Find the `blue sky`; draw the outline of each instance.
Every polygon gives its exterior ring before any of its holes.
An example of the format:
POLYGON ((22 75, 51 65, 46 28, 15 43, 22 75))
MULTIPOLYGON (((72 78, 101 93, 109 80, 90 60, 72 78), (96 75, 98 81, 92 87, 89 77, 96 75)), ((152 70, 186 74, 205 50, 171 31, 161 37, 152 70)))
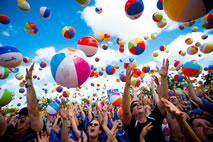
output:
MULTIPOLYGON (((121 64, 118 60, 130 57, 134 57, 140 70, 143 64, 149 64, 153 70, 157 64, 159 67, 163 58, 168 57, 172 67, 175 59, 185 62, 194 59, 198 60, 203 66, 207 66, 212 63, 212 53, 198 58, 198 54, 194 55, 187 55, 183 57, 177 54, 179 50, 186 50, 187 46, 184 42, 186 38, 190 37, 194 40, 193 44, 198 41, 204 43, 208 41, 213 41, 212 31, 201 28, 199 18, 193 26, 197 26, 198 28, 197 32, 191 33, 191 27, 187 27, 181 31, 177 27, 182 23, 177 23, 170 20, 162 10, 167 21, 167 26, 160 30, 152 19, 152 14, 159 9, 156 8, 157 0, 144 0, 145 7, 142 16, 136 20, 129 19, 125 14, 124 7, 127 0, 91 0, 88 6, 84 7, 79 5, 76 1, 68 0, 50 0, 27 0, 32 8, 27 12, 21 11, 17 6, 16 0, 0 0, 0 14, 5 14, 10 18, 11 22, 7 25, 0 24, 0 44, 5 45, 14 46, 20 50, 24 57, 27 56, 31 58, 31 62, 27 64, 23 63, 19 68, 21 73, 25 75, 25 68, 29 66, 32 62, 39 63, 42 61, 46 61, 49 66, 42 71, 38 71, 39 65, 36 65, 35 72, 41 79, 39 80, 34 80, 38 96, 42 97, 44 93, 41 88, 48 88, 48 94, 46 96, 54 98, 57 94, 56 92, 51 93, 51 90, 55 90, 54 81, 50 73, 49 63, 52 55, 64 48, 68 47, 77 48, 77 43, 80 38, 84 36, 93 36, 94 32, 99 31, 110 34, 112 38, 111 38, 110 42, 104 42, 99 43, 99 52, 93 57, 89 59, 89 63, 95 65, 99 70, 109 64, 120 64, 120 69, 112 76, 93 78, 89 78, 85 83, 83 89, 79 92, 85 96, 90 95, 95 92, 102 96, 102 91, 106 91, 108 89, 119 88, 122 92, 123 83, 116 83, 115 80, 120 72, 124 71, 122 62, 121 64), (146 49, 143 54, 136 56, 131 55, 128 51, 127 47, 128 41, 129 41, 137 37, 143 38, 146 34, 150 36, 152 32, 157 34, 157 40, 146 40, 146 49), (39 30, 36 35, 30 35, 24 31, 24 26, 26 22, 31 22, 35 23, 39 30), (67 39, 62 36, 62 30, 64 26, 70 26, 74 28, 76 33, 72 39, 67 39), (43 19, 39 14, 39 9, 43 6, 48 7, 51 11, 51 17, 48 19, 43 19), (120 54, 115 40, 119 37, 124 38, 125 42, 125 52, 120 54), (159 50, 161 45, 166 45, 169 52, 168 54, 158 51, 159 55, 156 59, 152 57, 152 52, 159 50), (101 82, 101 88, 99 91, 89 85, 92 82, 96 83, 101 82), (99 6, 103 8, 102 14, 97 14, 95 11, 95 6, 99 6), (102 44, 109 44, 109 50, 104 51, 100 48, 102 44), (210 36, 204 41, 199 37, 205 33, 210 36), (99 63, 94 61, 95 56, 101 58, 99 63), (106 90, 102 89, 103 85, 107 84, 106 90), (44 82, 49 82, 48 86, 43 85, 44 82)), ((15 74, 11 73, 9 77, 4 80, 0 80, 0 87, 5 88, 15 93, 15 99, 10 103, 15 105, 19 102, 25 102, 24 97, 22 100, 16 99, 24 94, 18 94, 19 82, 14 78, 15 74)), ((75 89, 71 89, 71 94, 75 93, 75 89)), ((147 83, 151 78, 147 77, 147 83)))

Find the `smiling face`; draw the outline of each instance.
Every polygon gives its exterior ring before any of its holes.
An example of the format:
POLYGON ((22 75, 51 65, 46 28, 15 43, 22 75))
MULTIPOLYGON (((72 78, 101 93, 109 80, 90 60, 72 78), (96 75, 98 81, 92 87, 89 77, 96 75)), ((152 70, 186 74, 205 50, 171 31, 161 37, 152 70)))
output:
POLYGON ((117 120, 118 124, 117 128, 119 129, 122 129, 123 128, 123 124, 121 120, 122 119, 119 119, 117 120))
POLYGON ((101 127, 98 121, 96 120, 92 120, 88 125, 88 129, 87 129, 89 137, 98 137, 99 135, 100 133, 101 135, 102 130, 100 129, 101 127))
POLYGON ((145 113, 144 107, 143 106, 141 102, 137 101, 135 102, 133 102, 132 107, 133 108, 132 115, 136 116, 137 115, 141 113, 145 113))
POLYGON ((192 122, 193 129, 196 134, 200 139, 203 142, 212 142, 213 140, 213 125, 211 123, 204 119, 198 118, 196 119, 192 122))
POLYGON ((171 96, 170 98, 170 102, 171 102, 175 105, 177 105, 179 102, 176 96, 171 96))
POLYGON ((29 116, 27 115, 23 115, 19 118, 17 128, 18 131, 24 131, 30 128, 30 123, 29 116))

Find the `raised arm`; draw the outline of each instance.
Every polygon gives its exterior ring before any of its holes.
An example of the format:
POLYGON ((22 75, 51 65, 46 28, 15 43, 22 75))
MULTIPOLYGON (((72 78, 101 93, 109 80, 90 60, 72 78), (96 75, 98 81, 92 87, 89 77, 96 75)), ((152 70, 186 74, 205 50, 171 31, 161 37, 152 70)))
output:
POLYGON ((33 63, 28 71, 28 69, 26 69, 26 74, 25 78, 28 86, 27 89, 27 106, 29 117, 31 124, 31 128, 36 132, 40 132, 42 129, 44 124, 42 118, 41 118, 39 113, 37 100, 36 98, 36 94, 33 86, 32 79, 32 74, 34 66, 34 63, 33 63))
POLYGON ((126 81, 124 91, 123 99, 122 99, 123 115, 123 122, 125 125, 129 125, 131 120, 130 104, 129 99, 130 101, 129 95, 129 91, 131 83, 131 79, 133 72, 132 74, 132 70, 130 66, 129 66, 126 71, 126 81))
POLYGON ((92 102, 91 99, 88 107, 88 116, 87 116, 89 121, 93 120, 92 119, 92 102))
POLYGON ((84 121, 85 119, 85 114, 80 104, 78 104, 82 118, 83 118, 84 121))
POLYGON ((3 136, 7 129, 7 122, 4 117, 3 115, 6 114, 7 111, 5 110, 1 110, 1 105, 0 107, 0 136, 3 136))
MULTIPOLYGON (((157 67, 156 67, 161 77, 161 83, 159 93, 159 97, 160 99, 162 98, 166 98, 167 100, 168 96, 168 85, 167 76, 169 64, 169 60, 167 58, 165 62, 165 59, 163 59, 163 63, 161 69, 160 69, 157 67)), ((161 101, 156 102, 157 105, 161 113, 161 114, 165 114, 166 110, 165 106, 163 105, 161 101)))
POLYGON ((68 129, 67 124, 68 120, 68 116, 66 112, 62 106, 61 104, 59 107, 59 112, 62 118, 63 118, 62 125, 61 140, 63 142, 68 142, 68 129))
POLYGON ((160 101, 158 95, 155 90, 154 86, 154 82, 155 81, 151 80, 150 87, 152 91, 154 99, 156 102, 156 103, 160 103, 158 102, 160 101))

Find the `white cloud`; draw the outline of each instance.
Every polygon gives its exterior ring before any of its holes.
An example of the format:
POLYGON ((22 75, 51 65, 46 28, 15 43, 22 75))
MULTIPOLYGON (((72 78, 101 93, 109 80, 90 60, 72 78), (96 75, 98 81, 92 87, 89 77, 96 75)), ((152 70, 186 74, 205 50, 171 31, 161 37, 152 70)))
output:
POLYGON ((10 36, 10 35, 7 31, 3 31, 2 34, 2 35, 6 36, 10 36))
POLYGON ((53 55, 55 55, 56 52, 54 47, 52 45, 51 47, 43 48, 38 49, 36 52, 37 56, 32 60, 34 62, 42 60, 45 60, 50 61, 53 55))
MULTIPOLYGON (((173 21, 168 18, 167 19, 168 23, 167 21, 168 25, 165 29, 167 31, 171 31, 178 28, 179 24, 179 23, 173 21)), ((165 14, 164 13, 164 15, 165 15, 165 14)))

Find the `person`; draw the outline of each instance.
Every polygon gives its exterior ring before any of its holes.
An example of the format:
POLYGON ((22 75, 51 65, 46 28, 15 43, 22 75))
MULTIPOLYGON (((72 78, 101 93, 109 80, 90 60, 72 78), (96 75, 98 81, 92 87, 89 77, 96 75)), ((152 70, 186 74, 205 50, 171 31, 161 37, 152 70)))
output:
MULTIPOLYGON (((133 100, 130 105, 129 99, 130 101, 129 95, 129 91, 131 83, 132 71, 130 65, 127 69, 126 74, 126 82, 124 90, 124 93, 122 101, 123 113, 123 122, 131 142, 139 142, 141 138, 145 135, 144 140, 147 142, 153 142, 157 141, 159 142, 163 142, 165 141, 161 128, 164 117, 166 112, 166 108, 165 107, 162 103, 161 101, 156 101, 156 105, 153 111, 150 115, 149 117, 146 117, 143 105, 139 100, 133 100), (142 131, 145 126, 146 126, 151 129, 147 132, 147 134, 140 137, 142 131)), ((161 79, 161 83, 159 91, 159 97, 162 98, 168 98, 168 93, 167 91, 168 89, 167 77, 169 62, 168 58, 166 61, 164 58, 163 63, 163 64, 160 70, 157 66, 157 68, 159 75, 160 73, 161 79)))
POLYGON ((32 74, 34 66, 34 62, 29 69, 30 70, 26 69, 26 74, 25 78, 27 83, 26 88, 27 86, 27 107, 22 108, 19 112, 19 118, 16 127, 9 127, 6 122, 6 121, 0 112, 0 141, 3 142, 27 142, 34 141, 34 138, 38 139, 37 138, 36 132, 40 132, 41 130, 45 131, 45 128, 44 123, 39 113, 37 100, 36 98, 36 94, 33 85, 32 78, 32 74))

